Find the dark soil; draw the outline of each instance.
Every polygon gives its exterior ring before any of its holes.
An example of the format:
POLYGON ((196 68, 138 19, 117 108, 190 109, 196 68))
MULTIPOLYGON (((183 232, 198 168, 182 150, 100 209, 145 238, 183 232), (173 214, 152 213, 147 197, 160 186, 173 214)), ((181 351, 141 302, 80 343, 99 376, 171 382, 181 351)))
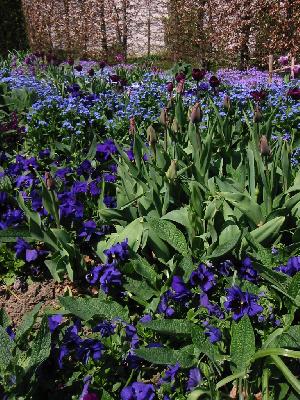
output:
POLYGON ((57 309, 59 308, 59 304, 58 297, 71 292, 73 296, 86 291, 78 288, 76 284, 66 280, 66 281, 59 283, 55 282, 52 280, 45 280, 43 281, 30 283, 24 291, 16 290, 12 287, 0 286, 0 309, 3 307, 11 319, 14 326, 18 326, 22 320, 24 314, 32 310, 36 304, 42 302, 42 310, 46 308, 57 309))

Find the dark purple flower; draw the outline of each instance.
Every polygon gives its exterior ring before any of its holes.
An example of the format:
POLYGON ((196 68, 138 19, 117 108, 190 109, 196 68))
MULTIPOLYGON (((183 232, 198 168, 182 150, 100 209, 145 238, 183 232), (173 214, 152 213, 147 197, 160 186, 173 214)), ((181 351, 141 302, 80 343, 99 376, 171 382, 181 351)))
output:
POLYGON ((114 266, 110 266, 105 268, 103 273, 101 277, 100 278, 100 286, 103 291, 107 294, 108 293, 111 286, 121 286, 122 284, 121 278, 122 278, 121 272, 114 266))
POLYGON ((90 338, 81 341, 79 346, 76 350, 76 352, 77 358, 83 362, 83 364, 87 364, 90 358, 90 357, 95 361, 99 360, 101 358, 104 348, 103 344, 99 341, 95 339, 90 339, 90 338))
POLYGON ((187 390, 191 391, 198 387, 202 379, 201 373, 199 369, 200 368, 191 368, 189 372, 189 378, 187 384, 187 390))
POLYGON ((204 292, 208 292, 216 283, 215 278, 213 273, 207 269, 207 268, 204 264, 200 264, 197 270, 192 272, 191 276, 190 277, 190 282, 192 286, 200 286, 200 287, 204 292))
POLYGON ((126 337, 130 342, 131 349, 132 348, 137 348, 139 343, 139 339, 138 337, 136 328, 131 324, 127 324, 125 328, 126 336, 126 337))
POLYGON ((101 192, 100 188, 98 186, 98 181, 96 180, 89 182, 89 191, 92 196, 98 196, 101 192))
POLYGON ((28 242, 21 238, 17 238, 16 243, 14 247, 16 252, 16 257, 18 258, 22 258, 26 254, 26 250, 30 249, 30 246, 28 242))
POLYGON ((99 396, 98 398, 97 394, 93 393, 87 393, 87 395, 86 393, 82 399, 83 400, 99 400, 99 396))
POLYGON ((16 335, 11 326, 8 326, 6 329, 6 333, 7 333, 11 341, 13 341, 14 340, 16 335))
POLYGON ((103 60, 99 62, 99 65, 100 69, 104 69, 106 65, 106 62, 103 60))
POLYGON ((116 182, 117 177, 116 176, 116 175, 108 173, 104 173, 103 175, 103 179, 105 182, 109 182, 112 183, 116 182))
POLYGON ((242 266, 240 269, 240 275, 242 279, 245 279, 251 282, 256 282, 258 277, 258 273, 254 268, 252 262, 252 260, 248 257, 246 257, 242 262, 242 266))
POLYGON ((207 72, 203 69, 195 68, 192 70, 192 76, 195 81, 198 82, 203 79, 206 73, 207 72))
POLYGON ((87 178, 92 172, 93 170, 92 166, 90 161, 86 159, 80 164, 76 171, 78 176, 82 176, 81 175, 87 178))
POLYGON ((172 298, 177 301, 186 301, 190 295, 190 291, 189 291, 184 283, 182 278, 179 276, 173 276, 171 287, 172 289, 172 298))
POLYGON ((57 314, 48 317, 48 325, 51 333, 53 333, 58 326, 59 326, 63 319, 63 316, 61 314, 57 314))
POLYGON ((139 322, 142 323, 147 323, 151 321, 152 321, 152 316, 149 314, 144 315, 142 318, 140 318, 139 322))
POLYGON ((100 332, 101 336, 104 337, 108 337, 114 334, 115 326, 116 325, 114 325, 108 321, 107 321, 103 320, 105 321, 99 323, 93 328, 93 332, 100 332))
POLYGON ((39 158, 41 158, 41 159, 50 157, 51 152, 50 149, 46 148, 48 149, 41 150, 39 153, 39 158))
POLYGON ((212 326, 207 323, 202 324, 206 327, 204 333, 208 336, 210 341, 212 344, 216 343, 221 340, 222 336, 222 334, 219 328, 212 326))
POLYGON ((220 319, 224 319, 224 315, 219 306, 210 302, 207 294, 205 293, 201 293, 200 296, 200 306, 205 307, 208 311, 209 315, 213 315, 220 319))
POLYGON ((217 272, 218 270, 218 273, 224 276, 229 276, 230 272, 231 273, 233 265, 231 261, 230 260, 226 260, 220 263, 217 272))
POLYGON ((91 220, 83 222, 83 226, 78 236, 86 241, 88 241, 99 238, 101 236, 103 236, 103 232, 102 232, 98 229, 95 221, 91 220))
POLYGON ((66 180, 66 175, 72 173, 72 169, 69 167, 64 167, 66 168, 62 168, 56 171, 55 176, 55 177, 60 179, 61 181, 65 182, 66 180))
POLYGON ((94 267, 90 270, 90 272, 86 275, 86 279, 88 283, 92 285, 96 284, 99 280, 100 274, 103 270, 104 268, 104 266, 98 265, 94 267))
POLYGON ((88 189, 88 182, 78 181, 74 183, 71 190, 73 194, 86 193, 87 193, 88 189))
POLYGON ((147 384, 140 382, 135 382, 129 386, 123 388, 120 395, 121 396, 121 400, 154 400, 155 396, 155 389, 153 385, 151 384, 147 384))
POLYGON ((114 74, 112 75, 110 75, 110 79, 112 83, 118 83, 120 80, 121 79, 118 75, 114 74))
POLYGON ((175 380, 178 373, 180 369, 180 364, 177 362, 176 364, 172 366, 168 366, 168 368, 165 372, 163 377, 161 378, 159 382, 160 384, 167 383, 171 383, 175 380))
POLYGON ((128 246, 128 239, 127 239, 122 242, 114 245, 113 245, 108 249, 103 252, 106 255, 107 259, 106 264, 109 266, 113 266, 117 265, 120 261, 126 261, 129 255, 128 246))
POLYGON ((103 201, 106 206, 106 207, 111 208, 115 208, 117 203, 116 202, 116 198, 113 196, 105 195, 103 201))
POLYGON ((74 69, 79 72, 81 72, 83 68, 82 65, 79 64, 79 65, 74 66, 74 69))
POLYGON ((258 296, 254 294, 247 292, 243 292, 237 285, 227 289, 227 299, 224 304, 225 310, 233 312, 233 319, 238 320, 245 315, 252 317, 262 312, 264 308, 257 303, 258 296))
POLYGON ((250 93, 251 97, 257 102, 261 102, 261 101, 265 100, 268 94, 265 90, 256 90, 251 92, 250 93))
POLYGON ((92 67, 90 70, 89 68, 88 74, 91 78, 92 77, 95 75, 95 71, 92 67))
POLYGON ((282 265, 274 269, 277 271, 285 274, 290 276, 294 276, 296 273, 300 271, 300 256, 294 256, 290 258, 289 259, 286 265, 282 265))
POLYGON ((219 86, 220 84, 220 80, 215 76, 211 76, 209 80, 209 83, 212 88, 215 88, 219 86))
POLYGON ((170 297, 171 297, 171 293, 172 292, 168 291, 166 293, 162 295, 160 299, 160 303, 158 304, 157 311, 158 313, 166 315, 167 317, 171 317, 173 316, 175 312, 173 308, 169 305, 170 297))
POLYGON ((106 161, 110 158, 111 154, 115 154, 117 152, 117 148, 115 145, 114 141, 112 139, 108 139, 102 144, 98 144, 96 148, 96 158, 98 161, 102 161, 102 160, 106 161))

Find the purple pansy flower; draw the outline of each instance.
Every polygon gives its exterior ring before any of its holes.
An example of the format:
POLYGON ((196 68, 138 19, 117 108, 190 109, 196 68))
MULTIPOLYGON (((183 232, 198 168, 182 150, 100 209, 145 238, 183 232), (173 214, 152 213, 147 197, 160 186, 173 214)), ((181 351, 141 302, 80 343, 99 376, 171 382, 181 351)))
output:
POLYGON ((257 303, 258 296, 254 294, 247 292, 243 292, 237 285, 227 289, 227 299, 224 304, 225 310, 233 312, 233 319, 236 321, 243 317, 245 315, 252 317, 262 312, 264 308, 257 303))
POLYGON ((187 390, 191 391, 195 389, 198 386, 202 379, 201 373, 199 369, 200 368, 191 368, 189 372, 189 376, 187 384, 187 390))
POLYGON ((208 292, 216 283, 215 278, 213 273, 207 269, 207 268, 204 264, 200 264, 197 270, 192 272, 191 276, 190 277, 190 282, 192 286, 200 286, 200 287, 204 292, 208 292))
POLYGON ((120 395, 121 395, 121 400, 154 400, 155 396, 155 390, 154 385, 150 384, 146 384, 141 382, 135 382, 129 386, 123 388, 120 395))

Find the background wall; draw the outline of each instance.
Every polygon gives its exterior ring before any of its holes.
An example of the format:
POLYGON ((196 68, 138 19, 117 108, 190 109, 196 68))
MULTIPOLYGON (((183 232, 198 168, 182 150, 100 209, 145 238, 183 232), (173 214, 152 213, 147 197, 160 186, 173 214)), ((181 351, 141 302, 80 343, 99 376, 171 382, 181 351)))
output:
POLYGON ((93 0, 22 0, 23 8, 27 23, 29 42, 33 50, 51 50, 57 52, 62 51, 72 56, 91 57, 106 57, 111 54, 121 53, 126 56, 137 56, 162 52, 174 59, 197 60, 198 63, 237 66, 241 67, 264 64, 270 52, 277 55, 289 52, 296 54, 300 51, 300 0, 93 0))

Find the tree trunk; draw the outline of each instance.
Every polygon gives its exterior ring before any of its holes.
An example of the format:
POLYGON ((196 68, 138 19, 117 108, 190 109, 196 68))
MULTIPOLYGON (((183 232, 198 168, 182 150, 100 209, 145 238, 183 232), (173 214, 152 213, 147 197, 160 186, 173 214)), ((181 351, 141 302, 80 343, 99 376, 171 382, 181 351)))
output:
POLYGON ((102 48, 104 55, 105 59, 107 57, 108 53, 108 49, 107 34, 105 16, 105 7, 104 0, 100 0, 100 11, 99 9, 100 17, 100 28, 101 36, 102 48))

